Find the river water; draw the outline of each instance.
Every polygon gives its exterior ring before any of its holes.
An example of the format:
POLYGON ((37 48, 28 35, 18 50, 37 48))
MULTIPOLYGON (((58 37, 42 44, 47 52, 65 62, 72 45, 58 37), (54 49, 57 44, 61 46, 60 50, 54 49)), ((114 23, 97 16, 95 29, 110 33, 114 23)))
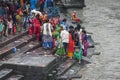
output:
MULTIPOLYGON (((82 27, 83 26, 85 27, 87 31, 92 32, 93 32, 93 34, 92 36, 95 42, 99 43, 101 44, 96 45, 96 51, 100 51, 101 53, 101 55, 95 55, 91 58, 93 61, 93 63, 89 64, 88 64, 78 73, 82 74, 82 78, 80 79, 75 79, 78 80, 120 80, 120 0, 86 0, 86 8, 85 8, 82 10, 76 9, 77 13, 77 14, 83 21, 82 27)), ((75 9, 69 9, 68 11, 71 15, 71 12, 75 9)))

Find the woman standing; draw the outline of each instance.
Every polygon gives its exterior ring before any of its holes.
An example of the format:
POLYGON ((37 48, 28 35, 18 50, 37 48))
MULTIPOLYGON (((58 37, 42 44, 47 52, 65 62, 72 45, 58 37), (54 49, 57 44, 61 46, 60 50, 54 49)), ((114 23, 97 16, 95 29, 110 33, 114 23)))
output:
POLYGON ((0 36, 3 36, 4 26, 2 22, 2 17, 0 15, 0 36))
POLYGON ((69 38, 68 51, 68 56, 71 60, 72 59, 74 52, 74 48, 75 44, 73 39, 71 33, 69 34, 69 38))
POLYGON ((84 29, 82 32, 82 38, 83 50, 83 56, 87 56, 87 52, 89 45, 86 32, 84 29))
POLYGON ((39 15, 39 14, 35 16, 37 17, 33 20, 34 28, 34 32, 36 36, 36 40, 39 41, 40 37, 41 29, 41 20, 39 19, 39 15))
POLYGON ((74 52, 74 45, 75 47, 74 38, 74 30, 73 26, 70 26, 70 32, 69 30, 70 35, 69 33, 69 38, 68 51, 68 57, 72 59, 74 52))

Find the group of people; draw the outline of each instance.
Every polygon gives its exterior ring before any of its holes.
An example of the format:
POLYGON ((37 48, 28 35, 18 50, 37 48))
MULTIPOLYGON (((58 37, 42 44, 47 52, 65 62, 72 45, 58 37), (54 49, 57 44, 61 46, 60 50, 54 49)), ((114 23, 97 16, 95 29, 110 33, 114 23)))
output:
POLYGON ((19 6, 18 2, 10 2, 12 3, 7 2, 3 2, 3 4, 0 4, 0 11, 3 11, 3 13, 0 13, 0 35, 5 35, 3 36, 11 35, 11 34, 15 35, 17 31, 21 33, 22 29, 27 30, 28 28, 29 34, 32 38, 35 35, 37 41, 41 41, 42 43, 42 47, 45 49, 56 49, 56 54, 62 56, 68 56, 70 59, 75 58, 79 60, 83 59, 82 58, 82 56, 87 56, 87 52, 89 44, 88 42, 87 35, 85 30, 80 24, 80 19, 76 17, 76 12, 74 11, 71 16, 72 21, 75 21, 77 25, 75 26, 73 26, 69 25, 67 19, 61 19, 60 15, 55 16, 57 17, 52 17, 52 15, 49 19, 48 16, 43 10, 43 6, 48 3, 47 7, 52 6, 53 6, 53 0, 39 0, 41 4, 40 3, 40 7, 41 13, 40 11, 36 11, 37 5, 35 5, 34 1, 39 1, 37 0, 31 0, 28 2, 29 0, 26 0, 26 2, 23 2, 23 0, 18 0, 20 1, 20 5, 19 6), (30 8, 29 6, 30 3, 30 8))
POLYGON ((31 14, 31 10, 37 10, 41 12, 44 12, 44 8, 51 7, 53 7, 53 0, 0 0, 0 36, 5 36, 5 37, 12 34, 15 35, 17 32, 21 32, 23 30, 21 29, 26 30, 27 22, 28 18, 31 14))
POLYGON ((7 37, 9 35, 14 35, 18 32, 21 32, 23 28, 25 31, 26 29, 26 22, 27 16, 28 16, 30 12, 29 5, 27 1, 27 0, 26 1, 24 5, 18 3, 20 2, 16 0, 14 1, 6 1, 8 0, 4 1, 1 0, 0 3, 0 36, 4 36, 7 37))
POLYGON ((75 57, 76 58, 80 60, 82 59, 82 56, 87 56, 87 52, 89 45, 88 39, 86 31, 83 27, 81 27, 80 23, 76 23, 78 24, 76 26, 72 26, 66 23, 70 23, 65 19, 61 20, 60 15, 56 16, 57 17, 52 17, 49 19, 47 19, 47 15, 45 13, 41 15, 34 15, 34 19, 33 17, 30 23, 31 24, 32 24, 30 28, 29 27, 29 32, 31 36, 34 34, 36 34, 36 40, 41 40, 42 42, 42 47, 45 49, 56 49, 56 54, 61 56, 65 56, 65 55, 69 57, 71 59, 75 57))

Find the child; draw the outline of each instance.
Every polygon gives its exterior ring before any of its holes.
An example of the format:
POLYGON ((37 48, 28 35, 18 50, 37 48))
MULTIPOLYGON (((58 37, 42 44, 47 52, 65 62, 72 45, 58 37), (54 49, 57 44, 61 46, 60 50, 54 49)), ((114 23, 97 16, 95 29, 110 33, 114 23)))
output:
POLYGON ((13 22, 11 18, 8 18, 8 23, 7 21, 8 25, 8 34, 11 35, 11 32, 13 27, 12 23, 13 25, 13 22))
POLYGON ((17 29, 17 27, 15 23, 13 26, 13 35, 16 35, 17 29))

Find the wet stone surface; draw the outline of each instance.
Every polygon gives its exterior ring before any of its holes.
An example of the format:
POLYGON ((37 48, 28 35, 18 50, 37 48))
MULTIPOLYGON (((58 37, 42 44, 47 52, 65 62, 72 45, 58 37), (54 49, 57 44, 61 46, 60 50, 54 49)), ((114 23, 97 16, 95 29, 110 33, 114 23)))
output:
MULTIPOLYGON (((86 5, 87 7, 82 10, 76 10, 78 15, 80 16, 84 23, 81 25, 83 26, 88 30, 86 31, 93 32, 93 36, 94 41, 100 43, 99 45, 96 45, 96 50, 101 52, 102 54, 98 56, 99 55, 96 55, 91 58, 93 62, 93 63, 87 65, 83 68, 82 69, 78 74, 80 73, 81 74, 82 72, 82 78, 80 79, 74 79, 77 80, 120 80, 120 45, 120 10, 120 0, 86 0, 86 5)), ((71 8, 68 12, 72 12, 71 8)))
POLYGON ((3 63, 5 64, 18 65, 23 65, 27 66, 25 65, 29 66, 42 67, 47 67, 47 65, 56 59, 55 57, 51 56, 44 56, 46 55, 40 56, 35 56, 27 55, 23 55, 21 56, 12 58, 5 62, 3 63))

